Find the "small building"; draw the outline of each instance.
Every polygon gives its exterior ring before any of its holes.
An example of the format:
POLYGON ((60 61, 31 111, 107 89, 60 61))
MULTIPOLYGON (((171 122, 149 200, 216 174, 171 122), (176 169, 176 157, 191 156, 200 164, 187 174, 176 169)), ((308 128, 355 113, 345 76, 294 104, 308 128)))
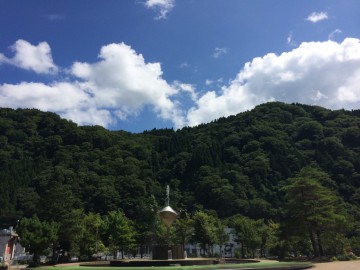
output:
POLYGON ((14 257, 18 235, 14 232, 12 227, 8 228, 10 229, 5 229, 0 231, 0 255, 3 259, 3 261, 7 262, 11 261, 14 257))

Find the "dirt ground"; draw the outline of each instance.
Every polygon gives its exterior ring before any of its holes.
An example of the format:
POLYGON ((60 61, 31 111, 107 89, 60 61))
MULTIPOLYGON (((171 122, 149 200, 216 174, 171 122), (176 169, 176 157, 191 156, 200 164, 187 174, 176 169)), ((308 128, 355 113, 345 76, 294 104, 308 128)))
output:
POLYGON ((318 270, 360 270, 360 260, 356 260, 354 261, 340 261, 325 263, 314 263, 315 267, 311 269, 318 270))

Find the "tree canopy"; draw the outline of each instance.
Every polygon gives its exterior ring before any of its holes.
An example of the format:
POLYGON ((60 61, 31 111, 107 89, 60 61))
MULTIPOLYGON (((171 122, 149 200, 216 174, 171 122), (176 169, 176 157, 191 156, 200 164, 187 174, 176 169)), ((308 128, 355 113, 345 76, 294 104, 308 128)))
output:
MULTIPOLYGON (((90 252, 92 244, 88 247, 81 246, 77 231, 86 232, 81 222, 90 213, 97 214, 104 220, 111 211, 121 211, 134 227, 136 242, 145 245, 151 241, 156 215, 160 205, 164 205, 165 185, 169 184, 171 189, 171 204, 176 209, 182 209, 194 216, 196 212, 213 213, 221 220, 238 215, 254 220, 263 220, 263 224, 282 224, 275 234, 293 244, 295 238, 301 236, 287 234, 286 228, 291 228, 290 220, 299 220, 295 231, 311 226, 314 237, 312 252, 320 254, 329 252, 335 248, 331 243, 325 243, 322 236, 331 235, 336 238, 335 229, 345 218, 347 226, 339 232, 349 245, 359 238, 360 202, 360 111, 330 110, 316 106, 273 102, 260 105, 249 111, 194 127, 185 127, 179 130, 167 129, 155 129, 136 134, 123 131, 111 131, 98 126, 79 126, 52 113, 31 109, 0 109, 0 224, 4 226, 15 225, 17 220, 24 220, 36 216, 43 222, 58 224, 56 243, 67 249, 90 252), (300 199, 298 192, 305 187, 309 188, 300 199)), ((179 238, 186 239, 185 234, 179 238)))

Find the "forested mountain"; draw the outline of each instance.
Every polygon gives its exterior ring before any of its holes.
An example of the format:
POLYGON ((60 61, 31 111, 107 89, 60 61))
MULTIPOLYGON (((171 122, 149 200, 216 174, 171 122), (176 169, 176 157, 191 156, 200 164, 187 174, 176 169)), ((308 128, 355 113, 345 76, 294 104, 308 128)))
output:
POLYGON ((78 126, 73 122, 62 119, 56 114, 30 109, 0 109, 0 219, 3 226, 15 223, 17 219, 36 215, 42 220, 63 221, 70 210, 79 209, 85 213, 98 213, 103 216, 110 211, 122 209, 127 217, 141 227, 164 202, 165 185, 169 183, 171 191, 170 203, 176 209, 194 213, 198 210, 205 210, 223 219, 239 214, 254 220, 262 219, 266 221, 279 222, 286 220, 289 215, 286 203, 290 199, 285 196, 295 190, 290 187, 301 177, 315 178, 319 184, 332 194, 344 211, 356 221, 360 221, 360 111, 330 110, 315 106, 274 102, 258 106, 252 110, 191 128, 187 127, 179 130, 165 129, 146 131, 140 134, 134 134, 122 131, 110 131, 98 126, 78 126))

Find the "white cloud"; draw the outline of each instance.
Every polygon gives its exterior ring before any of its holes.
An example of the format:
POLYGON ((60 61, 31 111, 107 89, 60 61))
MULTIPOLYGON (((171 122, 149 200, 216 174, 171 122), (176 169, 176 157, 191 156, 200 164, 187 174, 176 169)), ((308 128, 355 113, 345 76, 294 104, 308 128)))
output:
POLYGON ((337 34, 341 34, 343 32, 339 29, 335 29, 335 30, 331 32, 328 36, 329 41, 330 40, 333 40, 337 34))
MULTIPOLYGON (((148 106, 162 119, 172 121, 175 128, 208 122, 217 118, 234 114, 250 109, 259 104, 269 101, 277 100, 289 103, 296 102, 318 105, 334 109, 344 108, 349 109, 358 109, 360 105, 360 39, 348 38, 339 43, 330 40, 323 42, 305 42, 293 50, 277 55, 270 53, 246 63, 234 79, 226 85, 219 87, 220 91, 210 91, 199 97, 193 85, 176 81, 170 84, 162 78, 162 71, 160 63, 147 63, 143 56, 124 43, 107 45, 102 47, 99 54, 99 60, 94 63, 76 62, 69 69, 74 81, 47 83, 24 82, 16 84, 0 84, 0 107, 25 108, 36 108, 46 111, 53 111, 80 124, 97 124, 107 127, 118 120, 139 115, 144 107, 148 106), (177 99, 181 93, 189 94, 195 105, 187 112, 186 119, 177 99)), ((223 84, 222 79, 205 81, 206 85, 223 84)), ((0 63, 15 61, 0 54, 0 63)))
POLYGON ((220 78, 216 80, 212 80, 206 79, 205 81, 205 85, 209 86, 214 84, 217 83, 221 83, 223 82, 223 78, 220 78))
POLYGON ((182 83, 178 81, 174 81, 174 84, 173 82, 172 86, 180 91, 182 91, 188 93, 193 101, 196 101, 197 99, 197 95, 196 90, 194 86, 195 85, 182 83))
POLYGON ((81 101, 86 100, 84 93, 79 90, 76 86, 70 83, 59 83, 51 85, 46 85, 42 83, 24 82, 15 85, 9 84, 4 84, 0 86, 1 96, 0 103, 0 107, 7 107, 11 104, 11 107, 18 107, 37 108, 44 111, 51 111, 49 110, 60 111, 70 109, 80 105, 81 101))
POLYGON ((1 52, 0 55, 0 64, 4 63, 5 61, 6 63, 6 58, 1 52))
POLYGON ((208 92, 198 99, 195 106, 189 110, 187 117, 188 124, 192 126, 207 122, 223 116, 227 116, 251 109, 255 106, 262 103, 275 100, 289 103, 296 102, 308 104, 315 104, 329 108, 336 109, 342 108, 353 109, 360 107, 360 39, 348 38, 341 43, 337 43, 333 41, 319 42, 304 42, 299 47, 278 56, 272 53, 256 58, 245 64, 236 77, 228 86, 223 86, 219 95, 213 91, 208 92))
POLYGON ((35 72, 39 74, 55 74, 58 70, 57 66, 54 63, 51 54, 51 50, 49 45, 45 42, 41 42, 36 46, 35 46, 24 40, 19 39, 15 44, 11 46, 11 49, 15 54, 13 58, 8 58, 1 54, 0 55, 0 62, 7 63, 26 70, 30 70, 35 72))
POLYGON ((61 114, 61 116, 67 119, 71 119, 72 121, 81 125, 99 125, 104 127, 108 127, 110 124, 114 124, 116 122, 110 111, 106 109, 101 109, 94 107, 86 107, 88 108, 82 110, 77 108, 74 108, 70 110, 68 110, 61 114))
POLYGON ((326 12, 312 12, 311 15, 310 13, 306 19, 308 21, 313 22, 311 23, 316 23, 320 21, 328 19, 328 16, 326 12))
POLYGON ((218 58, 228 53, 228 49, 226 48, 217 48, 219 47, 215 48, 214 52, 212 56, 214 58, 218 58))
POLYGON ((297 46, 297 44, 293 39, 293 34, 294 33, 290 32, 287 38, 287 43, 288 45, 293 47, 297 46))
POLYGON ((166 19, 167 14, 174 8, 175 4, 175 0, 146 0, 145 5, 147 8, 155 10, 158 14, 158 15, 154 18, 158 20, 162 19, 166 19))
POLYGON ((130 116, 136 116, 144 106, 150 106, 161 119, 173 121, 175 127, 182 127, 184 123, 183 113, 178 107, 178 103, 170 99, 181 91, 187 91, 192 95, 196 94, 190 85, 179 83, 179 87, 170 86, 162 77, 162 71, 159 63, 146 63, 142 55, 135 52, 131 47, 121 42, 121 44, 110 44, 102 47, 99 56, 99 61, 94 63, 86 63, 74 62, 69 72, 78 80, 70 82, 57 82, 47 85, 42 83, 26 82, 15 84, 6 84, 0 85, 0 107, 25 108, 36 108, 46 111, 52 111, 79 124, 97 124, 107 127, 118 119, 125 119, 130 116))
POLYGON ((22 82, 18 84, 6 84, 0 85, 0 107, 23 108, 36 108, 45 111, 50 111, 55 112, 68 119, 70 119, 81 125, 89 124, 107 126, 115 121, 111 119, 109 111, 96 107, 96 104, 90 94, 84 90, 85 87, 79 83, 69 83, 65 82, 55 83, 47 85, 42 83, 26 82, 22 82))
POLYGON ((208 78, 205 82, 206 85, 208 86, 213 84, 215 82, 212 80, 208 80, 208 78))
POLYGON ((287 38, 287 42, 289 45, 292 41, 292 34, 291 32, 287 38))
POLYGON ((170 97, 178 93, 178 89, 168 84, 165 80, 161 78, 162 74, 160 63, 146 63, 142 55, 137 53, 128 45, 123 43, 119 44, 112 44, 102 47, 99 57, 99 62, 91 64, 75 62, 72 67, 72 74, 85 82, 98 107, 106 107, 117 111, 118 114, 123 116, 135 114, 146 105, 152 106, 159 116, 164 119, 173 121, 176 125, 183 125, 183 121, 180 110, 170 97))

